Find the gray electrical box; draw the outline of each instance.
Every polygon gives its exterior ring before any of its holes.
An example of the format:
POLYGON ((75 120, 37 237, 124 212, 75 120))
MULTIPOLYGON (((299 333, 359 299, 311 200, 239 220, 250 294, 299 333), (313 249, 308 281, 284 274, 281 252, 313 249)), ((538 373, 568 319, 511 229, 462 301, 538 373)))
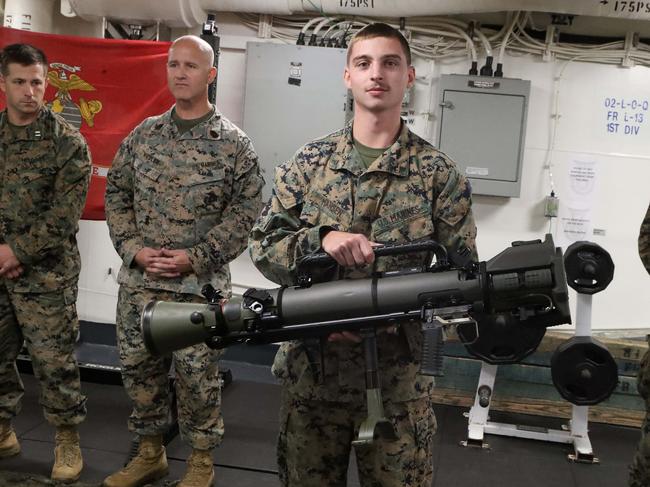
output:
POLYGON ((478 194, 514 197, 519 197, 525 136, 528 101, 530 90, 530 81, 524 80, 462 75, 442 75, 440 83, 440 108, 438 147, 453 159, 462 171, 471 181, 473 193, 478 194))
POLYGON ((264 198, 269 198, 273 184, 275 167, 291 158, 300 147, 314 139, 342 128, 351 116, 351 103, 343 79, 346 56, 346 49, 321 47, 249 42, 247 48, 243 128, 252 141, 260 160, 260 166, 265 178, 264 198))

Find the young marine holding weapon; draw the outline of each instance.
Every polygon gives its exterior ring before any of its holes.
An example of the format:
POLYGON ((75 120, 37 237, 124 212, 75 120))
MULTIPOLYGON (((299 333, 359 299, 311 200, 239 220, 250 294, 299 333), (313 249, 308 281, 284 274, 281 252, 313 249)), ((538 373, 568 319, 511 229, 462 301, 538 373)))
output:
MULTIPOLYGON (((471 186, 450 159, 410 131, 399 115, 404 94, 415 83, 415 71, 411 63, 410 47, 400 32, 387 25, 377 23, 360 30, 350 41, 344 79, 354 98, 354 119, 343 129, 303 146, 291 160, 277 168, 273 195, 251 233, 249 244, 254 264, 268 279, 281 284, 295 284, 297 259, 323 250, 340 264, 341 274, 326 279, 365 277, 379 271, 396 270, 424 263, 425 255, 388 257, 375 260, 373 249, 376 243, 401 243, 433 238, 448 249, 465 249, 475 257, 476 228, 471 210, 471 186)), ((320 345, 301 340, 282 344, 272 369, 283 385, 278 456, 281 483, 288 487, 344 485, 352 440, 366 418, 366 387, 364 348, 361 335, 344 332, 332 334, 323 347, 322 375, 316 372, 320 345)), ((361 483, 387 486, 428 485, 432 479, 433 437, 437 428, 431 400, 434 378, 420 374, 419 358, 423 340, 419 322, 401 325, 396 334, 382 333, 365 339, 377 342, 378 384, 370 389, 380 390, 385 419, 392 425, 399 441, 379 439, 370 446, 355 449, 361 483)))
POLYGON ((243 296, 222 302, 220 294, 206 290, 207 305, 152 302, 145 307, 142 322, 145 342, 150 350, 161 353, 203 341, 216 348, 243 341, 258 343, 293 340, 282 344, 272 369, 283 385, 278 456, 281 483, 286 486, 345 486, 349 454, 354 443, 362 485, 423 486, 432 483, 432 445, 436 427, 431 398, 433 378, 420 372, 439 370, 438 323, 472 322, 473 317, 492 316, 517 317, 536 327, 570 322, 562 256, 550 240, 516 244, 488 262, 476 263, 475 234, 469 183, 448 158, 408 129, 399 116, 403 92, 415 81, 407 44, 399 32, 384 24, 374 24, 360 31, 350 44, 344 77, 355 98, 355 119, 342 130, 306 145, 277 170, 273 195, 253 229, 249 242, 253 261, 266 277, 286 287, 264 291, 249 289, 243 296))

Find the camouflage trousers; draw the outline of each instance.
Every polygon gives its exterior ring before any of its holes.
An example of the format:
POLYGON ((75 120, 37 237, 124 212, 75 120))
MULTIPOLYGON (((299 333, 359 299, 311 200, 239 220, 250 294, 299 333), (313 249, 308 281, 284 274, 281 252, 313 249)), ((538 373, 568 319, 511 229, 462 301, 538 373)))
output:
POLYGON ((0 419, 11 419, 20 412, 24 388, 16 367, 16 359, 24 342, 30 355, 34 373, 40 385, 40 400, 46 420, 53 425, 75 425, 81 423, 86 415, 86 397, 81 393, 80 378, 74 348, 79 327, 76 309, 77 286, 53 292, 39 293, 15 293, 2 286, 0 290, 0 419))
MULTIPOLYGON (((285 487, 345 487, 351 446, 367 413, 365 402, 361 404, 315 401, 297 398, 283 388, 280 418, 280 431, 277 450, 280 482, 285 487)), ((404 402, 384 402, 386 416, 392 423, 398 436, 398 441, 375 440, 372 445, 354 448, 361 487, 426 487, 432 485, 433 469, 433 440, 437 427, 430 397, 404 402)))
MULTIPOLYGON (((169 386, 170 359, 163 357, 154 357, 146 350, 140 328, 140 319, 144 305, 152 300, 205 303, 204 297, 154 290, 138 289, 121 286, 118 294, 117 317, 117 338, 124 386, 133 404, 133 408, 129 421, 129 429, 140 435, 150 435, 163 433, 168 429, 171 419, 171 402, 169 386)), ((182 436, 195 449, 212 449, 220 443, 224 432, 224 427, 221 412, 221 389, 218 373, 218 359, 222 352, 213 350, 202 344, 174 352, 171 361, 174 376, 179 428, 182 436)))
MULTIPOLYGON (((647 351, 642 359, 638 376, 638 389, 646 404, 646 413, 641 430, 641 438, 630 470, 629 487, 646 487, 650 486, 650 351, 647 351)), ((650 345, 650 336, 647 337, 650 345)))

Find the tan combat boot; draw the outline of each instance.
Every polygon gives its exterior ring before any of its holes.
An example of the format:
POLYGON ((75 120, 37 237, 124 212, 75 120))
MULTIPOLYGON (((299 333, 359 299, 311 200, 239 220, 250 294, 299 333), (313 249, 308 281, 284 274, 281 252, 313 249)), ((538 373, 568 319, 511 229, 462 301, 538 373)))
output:
POLYGON ((0 420, 0 459, 18 454, 20 451, 20 445, 13 429, 12 429, 10 420, 0 420))
POLYGON ((185 475, 176 487, 209 487, 213 485, 214 477, 214 473, 211 450, 200 450, 194 449, 187 461, 187 469, 185 475))
POLYGON ((138 487, 163 477, 168 474, 168 465, 164 446, 162 444, 162 435, 144 435, 140 437, 140 443, 137 455, 122 469, 106 478, 102 485, 105 487, 138 487))
POLYGON ((55 459, 51 475, 52 480, 68 483, 72 483, 79 479, 83 467, 83 463, 79 440, 79 436, 75 426, 58 426, 56 430, 55 441, 55 459))

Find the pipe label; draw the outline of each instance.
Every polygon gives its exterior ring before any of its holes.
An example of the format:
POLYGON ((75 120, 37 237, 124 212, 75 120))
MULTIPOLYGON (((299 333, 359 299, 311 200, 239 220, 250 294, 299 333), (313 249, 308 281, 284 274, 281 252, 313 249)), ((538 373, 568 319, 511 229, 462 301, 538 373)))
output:
MULTIPOLYGON (((620 0, 614 2, 614 12, 629 13, 650 13, 650 2, 636 1, 626 1, 620 0)), ((600 2, 605 4, 607 2, 600 2)))
POLYGON ((347 7, 356 8, 354 7, 363 8, 374 8, 374 0, 339 0, 339 7, 347 7))

